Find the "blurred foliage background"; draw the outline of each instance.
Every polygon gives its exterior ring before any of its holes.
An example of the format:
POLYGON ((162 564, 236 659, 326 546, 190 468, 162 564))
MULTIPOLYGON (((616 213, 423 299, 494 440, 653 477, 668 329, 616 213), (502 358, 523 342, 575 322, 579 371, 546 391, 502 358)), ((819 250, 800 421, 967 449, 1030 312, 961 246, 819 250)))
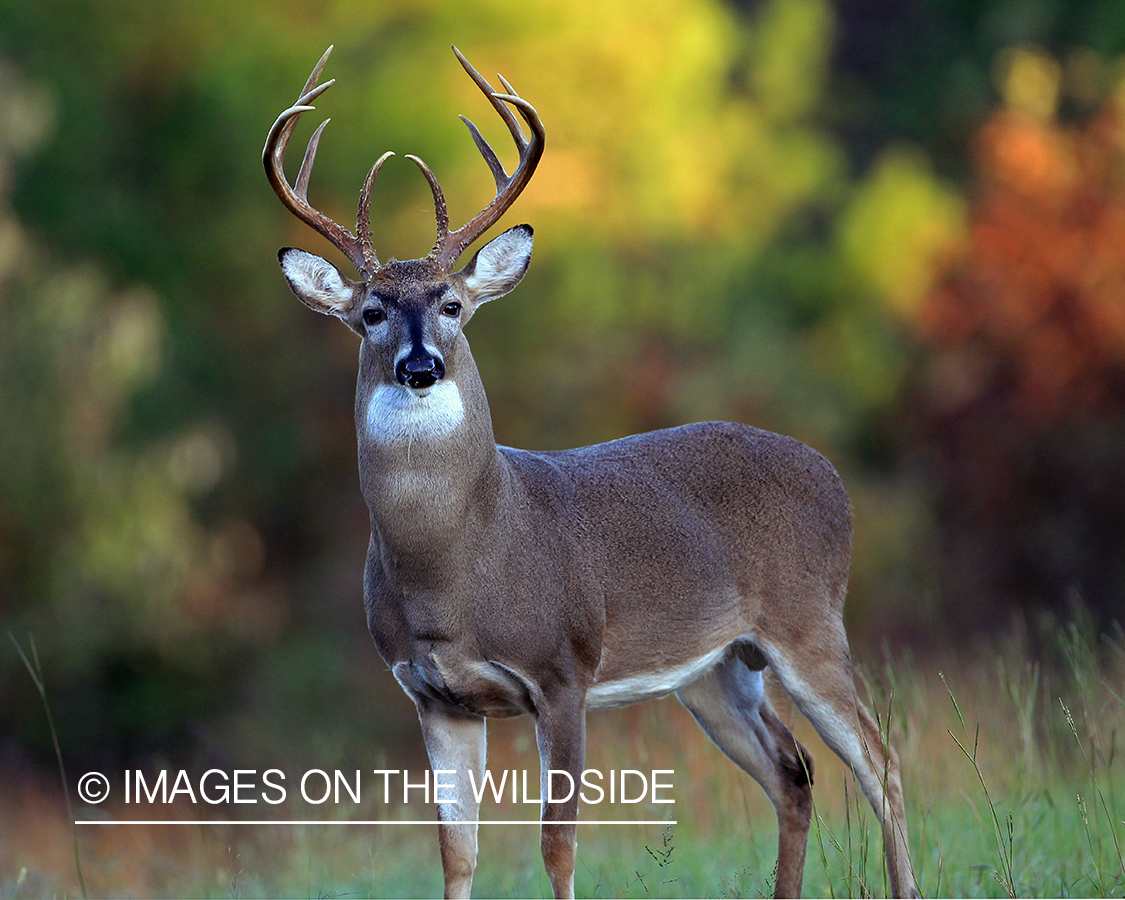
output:
MULTIPOLYGON (((68 759, 116 763, 158 755, 244 761, 252 749, 307 754, 323 767, 357 747, 421 744, 409 705, 372 650, 361 608, 361 573, 369 525, 357 486, 352 408, 357 345, 353 334, 295 302, 274 263, 280 245, 335 253, 280 207, 259 162, 264 135, 330 42, 336 46, 325 76, 339 79, 313 115, 331 116, 311 188, 312 203, 348 225, 365 171, 385 148, 400 155, 383 169, 374 201, 375 244, 383 258, 422 256, 433 242, 427 185, 401 154, 418 153, 436 170, 459 222, 491 199, 491 178, 456 114, 469 114, 508 160, 504 129, 448 51, 455 42, 486 76, 500 70, 539 110, 548 128, 547 156, 504 227, 526 220, 537 229, 533 270, 517 292, 474 319, 470 333, 502 443, 557 449, 704 418, 731 418, 795 435, 831 457, 854 497, 857 537, 848 622, 858 644, 884 640, 925 653, 979 632, 1079 606, 1106 620, 1121 613, 1125 579, 1125 5, 1121 0, 654 0, 650 3, 477 0, 247 0, 239 5, 211 0, 0 0, 0 630, 36 640, 68 759)), ((17 766, 49 758, 49 738, 35 691, 14 649, 0 650, 0 763, 17 766)))

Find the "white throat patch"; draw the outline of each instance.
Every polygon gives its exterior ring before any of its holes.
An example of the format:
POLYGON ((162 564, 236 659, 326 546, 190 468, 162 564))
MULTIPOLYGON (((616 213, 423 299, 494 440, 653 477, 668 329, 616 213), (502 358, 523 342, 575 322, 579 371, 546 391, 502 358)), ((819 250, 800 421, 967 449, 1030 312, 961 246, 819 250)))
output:
POLYGON ((444 380, 423 392, 394 384, 380 384, 373 391, 367 407, 366 424, 368 435, 375 441, 385 443, 407 442, 430 438, 442 438, 452 433, 465 419, 465 408, 456 382, 444 380))

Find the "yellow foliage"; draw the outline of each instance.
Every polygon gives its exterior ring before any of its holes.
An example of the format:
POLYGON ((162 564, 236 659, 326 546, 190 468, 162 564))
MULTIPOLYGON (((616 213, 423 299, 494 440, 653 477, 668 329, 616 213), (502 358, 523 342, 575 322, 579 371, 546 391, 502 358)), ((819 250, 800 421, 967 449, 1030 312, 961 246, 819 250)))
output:
POLYGON ((996 58, 996 79, 1005 103, 1010 109, 1026 115, 1039 122, 1049 122, 1054 118, 1059 99, 1062 77, 1062 66, 1044 51, 1038 48, 1027 46, 1005 48, 996 58))
POLYGON ((966 211, 960 195, 936 177, 924 156, 900 145, 883 153, 864 183, 858 187, 839 225, 840 250, 850 270, 887 310, 901 318, 910 318, 932 285, 937 265, 964 236, 966 211))
MULTIPOLYGON (((519 208, 528 220, 543 210, 572 230, 561 241, 578 233, 628 245, 664 239, 759 243, 769 235, 779 216, 837 174, 839 167, 833 143, 804 121, 819 99, 830 39, 831 11, 825 0, 768 3, 749 24, 719 0, 656 0, 640 13, 635 5, 612 0, 576 4, 559 0, 530 0, 517 6, 492 0, 471 0, 455 5, 434 2, 389 8, 340 3, 329 18, 342 18, 342 10, 359 23, 330 36, 339 49, 328 76, 367 79, 370 86, 366 131, 377 136, 370 152, 373 160, 390 134, 412 134, 416 146, 392 149, 414 153, 418 141, 438 140, 452 158, 439 173, 453 209, 468 210, 491 182, 470 141, 449 122, 449 112, 464 113, 478 123, 506 160, 512 156, 506 134, 444 47, 455 42, 487 77, 500 70, 539 109, 547 128, 548 151, 519 208), (384 46, 377 30, 401 26, 398 16, 409 20, 414 42, 384 46), (358 73, 359 60, 375 75, 358 73), (341 76, 343 62, 356 70, 341 76)), ((306 55, 311 65, 321 47, 310 38, 306 55)))

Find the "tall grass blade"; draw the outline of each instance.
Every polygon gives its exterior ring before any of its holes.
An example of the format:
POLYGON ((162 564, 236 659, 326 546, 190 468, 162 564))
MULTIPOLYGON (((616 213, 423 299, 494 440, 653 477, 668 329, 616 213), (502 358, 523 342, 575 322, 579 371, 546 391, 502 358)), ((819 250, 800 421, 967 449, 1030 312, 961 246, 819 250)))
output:
MULTIPOLYGON (((1060 703, 1064 712, 1065 717, 1089 771, 1098 801, 1106 818, 1115 849, 1124 885, 1125 883, 1125 858, 1115 824, 1103 791, 1097 777, 1093 763, 1080 737, 1073 717, 1068 707, 1060 697, 1060 703)), ((1088 839, 1091 843, 1091 850, 1093 854, 1093 844, 1089 832, 1085 803, 1079 794, 1079 803, 1083 822, 1086 827, 1088 839)), ((1095 869, 1100 882, 1101 874, 1095 858, 1095 869)))
MULTIPOLYGON (((978 723, 975 731, 972 752, 968 750, 957 736, 950 729, 948 733, 972 765, 982 788, 993 823, 994 833, 998 854, 1000 869, 995 873, 998 881, 1012 900, 1016 897, 1014 871, 1014 847, 1012 818, 1010 812, 1007 817, 1008 829, 1008 840, 1005 848, 1004 830, 1002 826, 978 760, 980 728, 978 723)), ((942 672, 938 674, 946 688, 963 729, 967 731, 964 719, 956 699, 942 672)))
POLYGON ((61 749, 55 724, 47 696, 41 667, 33 637, 28 636, 31 653, 31 660, 10 631, 8 636, 24 664, 42 700, 55 752, 63 788, 65 801, 72 838, 74 856, 77 875, 83 899, 88 900, 88 895, 81 866, 77 831, 61 749))

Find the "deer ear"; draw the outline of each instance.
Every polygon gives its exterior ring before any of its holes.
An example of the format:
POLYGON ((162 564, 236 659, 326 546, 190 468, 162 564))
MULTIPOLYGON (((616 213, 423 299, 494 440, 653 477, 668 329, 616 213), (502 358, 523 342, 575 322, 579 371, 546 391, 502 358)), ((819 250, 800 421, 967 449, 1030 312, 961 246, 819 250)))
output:
POLYGON ((293 292, 303 303, 318 312, 337 316, 348 322, 348 316, 354 307, 359 285, 344 276, 329 262, 313 254, 294 248, 283 248, 279 253, 279 260, 283 272, 293 292))
POLYGON ((526 271, 531 257, 533 229, 527 224, 514 227, 495 238, 478 251, 470 262, 453 277, 460 279, 465 288, 467 297, 474 307, 507 294, 519 283, 526 271))

